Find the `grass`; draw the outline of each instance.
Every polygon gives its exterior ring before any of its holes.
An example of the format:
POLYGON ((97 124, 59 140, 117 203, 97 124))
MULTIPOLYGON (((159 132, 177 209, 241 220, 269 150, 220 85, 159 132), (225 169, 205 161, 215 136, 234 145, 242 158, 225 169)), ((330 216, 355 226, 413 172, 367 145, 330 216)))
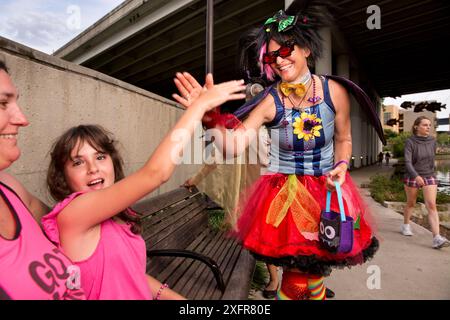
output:
MULTIPOLYGON (((381 175, 376 175, 372 177, 369 185, 370 193, 373 199, 381 204, 385 201, 406 202, 406 195, 404 189, 404 185, 402 179, 397 176, 388 177, 381 175)), ((436 202, 438 204, 445 204, 450 203, 450 195, 438 191, 436 202)), ((420 189, 417 199, 418 202, 424 202, 423 193, 420 189)))
POLYGON ((226 226, 224 225, 225 211, 222 209, 211 209, 213 210, 208 210, 209 222, 210 227, 214 230, 220 231, 225 230, 226 226))
POLYGON ((267 268, 265 263, 261 261, 257 261, 256 263, 255 270, 253 276, 251 285, 251 289, 258 291, 263 291, 268 281, 269 276, 267 268))

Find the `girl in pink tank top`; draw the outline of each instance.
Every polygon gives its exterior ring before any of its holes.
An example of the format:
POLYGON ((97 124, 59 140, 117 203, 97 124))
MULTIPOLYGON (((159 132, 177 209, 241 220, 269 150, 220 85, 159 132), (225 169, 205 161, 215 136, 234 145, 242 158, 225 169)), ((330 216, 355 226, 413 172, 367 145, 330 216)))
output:
MULTIPOLYGON (((88 299, 185 299, 146 273, 146 252, 145 243, 140 234, 139 216, 129 209, 131 205, 160 186, 170 178, 185 145, 189 143, 189 139, 174 139, 175 134, 179 137, 181 131, 185 137, 190 137, 206 112, 229 100, 242 99, 246 96, 239 92, 245 89, 242 81, 231 81, 217 85, 212 85, 206 90, 199 88, 187 98, 193 101, 175 126, 163 140, 143 167, 128 177, 124 177, 121 158, 109 133, 100 127, 92 125, 82 125, 70 129, 59 138, 52 149, 47 181, 51 194, 55 200, 60 201, 50 213, 42 219, 43 228, 48 236, 81 270, 81 283, 88 299)), ((210 75, 208 81, 212 84, 212 76, 210 75)))

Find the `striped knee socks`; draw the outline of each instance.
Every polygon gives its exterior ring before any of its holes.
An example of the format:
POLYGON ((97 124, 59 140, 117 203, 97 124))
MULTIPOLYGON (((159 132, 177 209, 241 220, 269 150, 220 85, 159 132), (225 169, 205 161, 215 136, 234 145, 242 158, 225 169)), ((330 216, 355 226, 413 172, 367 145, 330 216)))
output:
POLYGON ((325 300, 325 287, 323 283, 323 276, 310 275, 302 273, 296 272, 285 271, 283 273, 282 282, 279 290, 277 294, 276 300, 325 300))
POLYGON ((320 276, 309 275, 308 280, 308 289, 310 293, 310 300, 325 300, 325 291, 326 289, 323 282, 324 278, 320 276))

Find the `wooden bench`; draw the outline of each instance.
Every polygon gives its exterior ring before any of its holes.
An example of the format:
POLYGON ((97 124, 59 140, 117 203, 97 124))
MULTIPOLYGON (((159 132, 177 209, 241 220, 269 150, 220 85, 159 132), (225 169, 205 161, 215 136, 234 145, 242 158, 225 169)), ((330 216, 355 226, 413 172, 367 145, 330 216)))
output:
POLYGON ((186 188, 180 188, 134 205, 134 209, 142 214, 143 230, 142 234, 147 244, 147 272, 163 283, 168 283, 170 287, 190 300, 247 300, 255 264, 255 260, 247 250, 243 249, 237 241, 227 236, 225 231, 214 230, 209 226, 208 219, 207 201, 205 196, 196 190, 190 191, 186 188))

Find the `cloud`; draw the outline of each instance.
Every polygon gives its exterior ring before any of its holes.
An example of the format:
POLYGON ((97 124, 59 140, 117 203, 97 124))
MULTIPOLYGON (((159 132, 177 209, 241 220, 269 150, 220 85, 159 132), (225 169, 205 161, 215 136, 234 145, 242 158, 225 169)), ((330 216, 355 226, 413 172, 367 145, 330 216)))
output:
POLYGON ((63 17, 55 15, 54 13, 48 12, 28 12, 19 16, 17 15, 12 16, 7 19, 0 22, 0 33, 6 37, 40 50, 48 53, 57 44, 61 44, 65 42, 67 38, 70 38, 74 32, 69 29, 66 22, 63 17))
POLYGON ((72 37, 74 32, 68 28, 67 21, 67 15, 60 3, 53 1, 45 1, 41 0, 33 1, 20 0, 18 1, 12 1, 2 5, 0 19, 0 35, 44 52, 51 53, 54 49, 55 44, 63 44, 68 37, 72 37))
POLYGON ((81 0, 77 1, 71 0, 18 0, 14 1, 0 1, 0 35, 38 50, 51 54, 72 39, 86 28, 93 24, 100 18, 122 2, 122 0, 81 0))

